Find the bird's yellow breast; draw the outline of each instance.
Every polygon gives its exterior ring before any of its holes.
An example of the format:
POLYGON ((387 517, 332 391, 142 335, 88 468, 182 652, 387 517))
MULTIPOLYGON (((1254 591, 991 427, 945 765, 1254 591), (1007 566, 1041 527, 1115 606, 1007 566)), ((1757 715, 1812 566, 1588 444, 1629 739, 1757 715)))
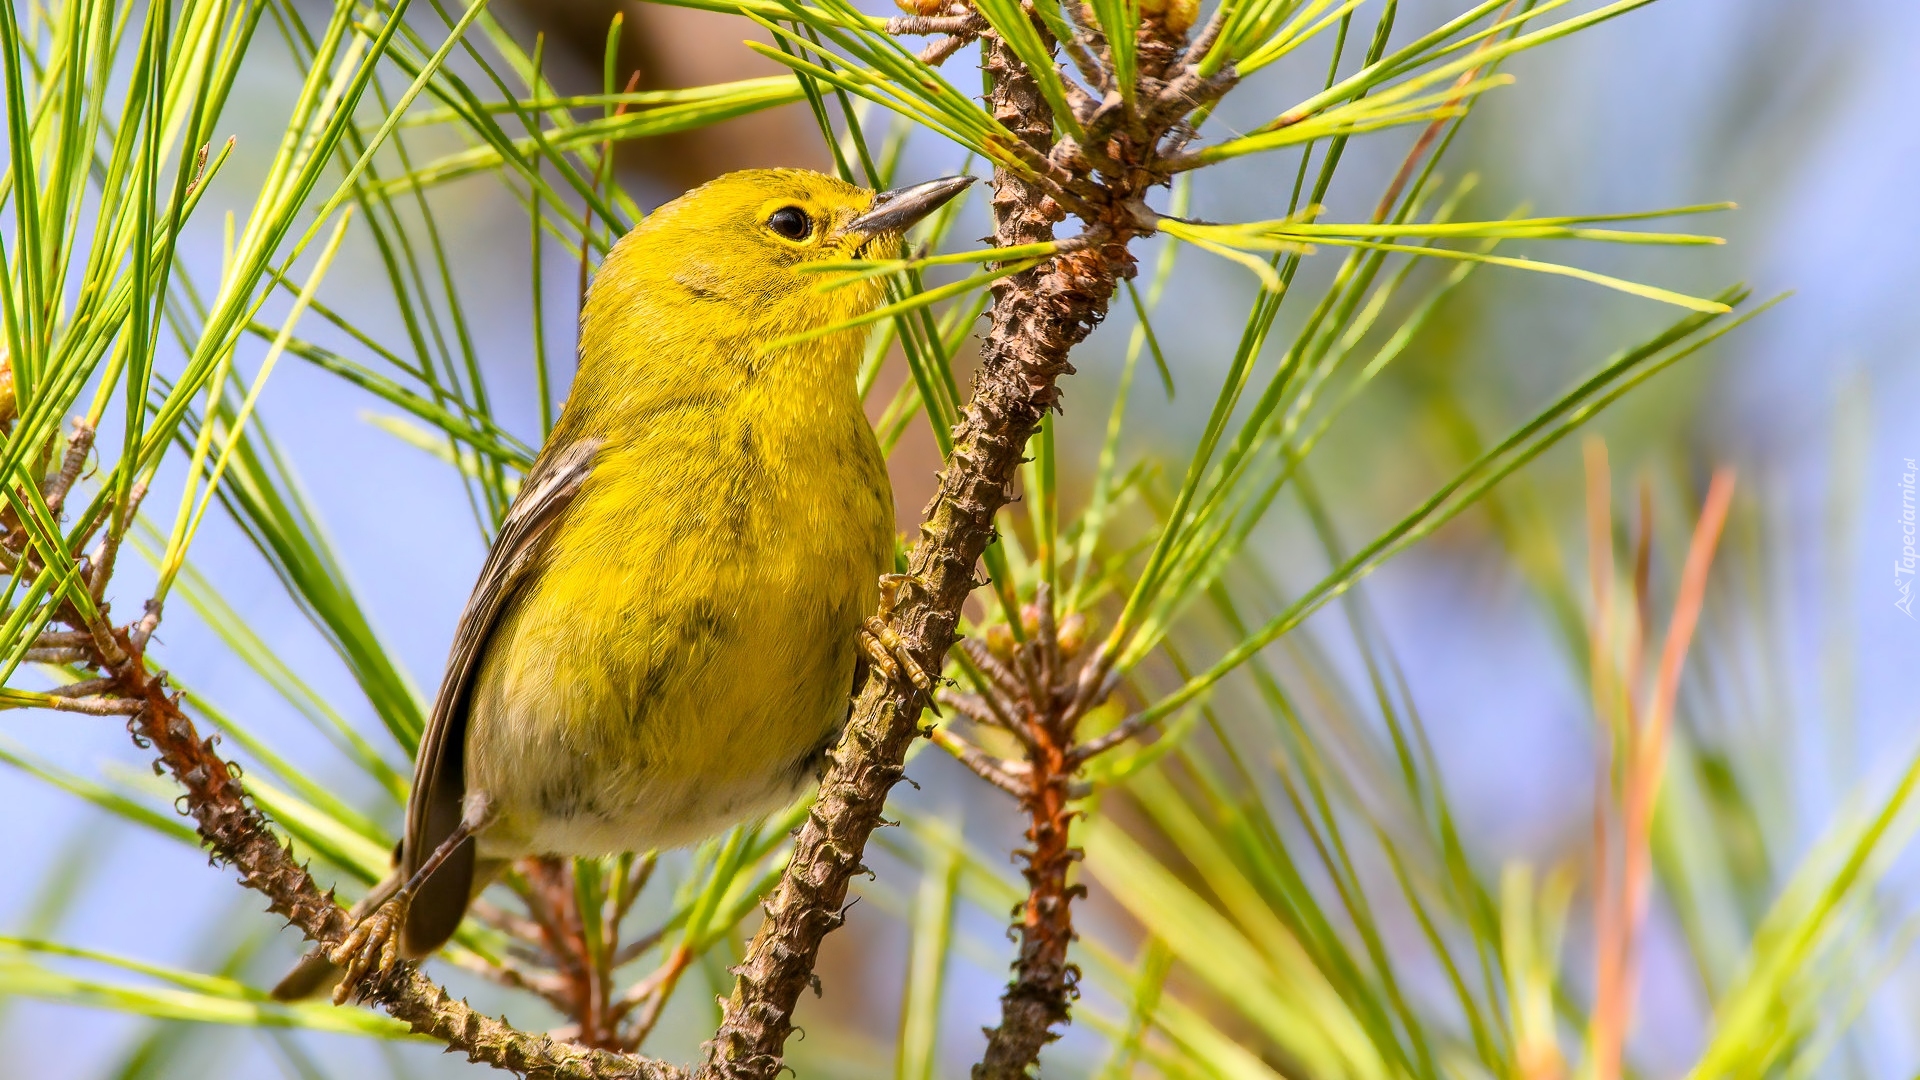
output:
POLYGON ((647 430, 604 444, 582 492, 555 533, 542 570, 503 618, 477 682, 469 733, 469 785, 494 793, 503 813, 487 844, 489 855, 544 851, 590 854, 676 844, 708 833, 719 823, 775 809, 811 780, 821 752, 844 720, 855 667, 856 629, 877 601, 877 579, 891 561, 891 501, 879 448, 857 407, 824 413, 769 409, 751 392, 729 401, 688 403, 659 413, 647 430))

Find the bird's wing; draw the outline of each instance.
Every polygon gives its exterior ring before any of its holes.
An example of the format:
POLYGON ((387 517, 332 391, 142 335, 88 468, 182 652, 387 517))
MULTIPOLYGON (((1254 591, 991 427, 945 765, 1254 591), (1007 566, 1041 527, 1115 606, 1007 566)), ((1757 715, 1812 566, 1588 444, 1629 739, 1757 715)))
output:
MULTIPOLYGON (((441 687, 420 743, 405 824, 399 877, 406 881, 459 823, 464 795, 464 746, 469 697, 490 637, 501 613, 530 577, 544 543, 585 481, 600 439, 588 438, 549 447, 530 471, 505 516, 476 585, 459 622, 441 687)), ((402 952, 415 959, 433 952, 453 934, 469 904, 476 848, 470 839, 436 870, 411 903, 402 938, 402 952)))

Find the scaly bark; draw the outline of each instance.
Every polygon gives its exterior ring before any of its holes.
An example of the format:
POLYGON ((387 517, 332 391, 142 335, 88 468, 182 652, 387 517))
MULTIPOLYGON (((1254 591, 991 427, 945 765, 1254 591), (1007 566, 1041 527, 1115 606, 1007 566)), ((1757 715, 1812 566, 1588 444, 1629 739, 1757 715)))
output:
POLYGON ((1084 886, 1069 883, 1068 874, 1081 853, 1069 843, 1069 825, 1075 812, 1068 807, 1067 790, 1071 777, 1064 768, 1059 746, 1050 746, 1032 759, 1035 790, 1022 802, 1029 817, 1028 848, 1017 853, 1025 864, 1022 872, 1029 885, 1029 896, 1020 908, 1017 926, 1019 949, 1013 977, 1001 998, 1001 1023, 989 1032, 987 1051, 971 1071, 972 1080, 1015 1080, 1025 1076, 1044 1046, 1060 1037, 1055 1029, 1069 1020, 1069 1003, 1077 994, 1078 971, 1068 960, 1068 949, 1075 937, 1070 906, 1073 899, 1084 894, 1084 886))
MULTIPOLYGON (((1074 707, 1076 683, 1064 670, 1075 649, 1064 646, 1052 617, 1052 598, 1044 586, 1025 614, 1030 624, 1026 641, 1005 650, 1014 670, 1007 669, 988 647, 969 648, 976 666, 987 674, 989 685, 984 692, 996 699, 983 712, 997 726, 1002 715, 1014 723, 1027 755, 1013 787, 1028 819, 1027 848, 1017 852, 1030 890, 1014 924, 1020 942, 1012 980, 1001 998, 1001 1023, 990 1031, 986 1053, 972 1071, 972 1080, 1019 1080, 1036 1061, 1043 1047, 1058 1038, 1055 1028, 1068 1022, 1070 1001, 1077 995, 1078 970, 1067 959, 1074 938, 1071 902, 1086 893, 1083 886, 1069 882, 1070 871, 1081 855, 1069 840, 1079 763, 1073 754, 1079 713, 1074 707)), ((983 710, 962 699, 949 698, 968 715, 981 716, 983 710)))
MULTIPOLYGON (((1027 440, 1058 399, 1057 379, 1073 371, 1066 357, 1102 317, 1119 275, 1131 268, 1124 237, 1097 223, 1087 230, 1090 244, 998 282, 979 373, 910 561, 910 575, 884 614, 923 669, 938 672, 955 637, 962 604, 977 583, 975 565, 993 538, 995 513, 1008 502, 1027 440)), ((875 670, 861 687, 848 725, 780 883, 764 904, 767 915, 748 952, 699 1076, 732 1080, 771 1080, 778 1069, 800 992, 809 986, 821 939, 840 924, 850 878, 862 870, 861 855, 913 741, 924 701, 904 679, 894 682, 875 670)), ((1050 147, 1050 116, 1036 85, 1011 54, 990 37, 983 42, 987 67, 996 82, 987 102, 992 113, 1043 156, 1050 147)), ((992 200, 997 247, 1049 241, 1060 212, 1042 190, 1018 173, 1002 168, 995 171, 992 200)))
MULTIPOLYGON (((1003 708, 1023 712, 1026 772, 1019 798, 1028 819, 1027 848, 1017 852, 1029 890, 1014 927, 1020 944, 1012 978, 1001 998, 1001 1022, 988 1032, 987 1050, 971 1072, 972 1080, 1022 1080, 1037 1064, 1040 1053, 1068 1020, 1079 974, 1067 957, 1074 935, 1071 903, 1086 890, 1068 879, 1081 854, 1069 839, 1077 774, 1087 757, 1076 744, 1077 721, 1112 690, 1105 658, 1087 666, 1090 693, 1077 693, 1073 680, 1056 685, 1065 659, 1052 619, 1052 598, 1043 591, 1036 601, 1038 632, 1019 658, 1028 665, 1024 689, 1005 685, 1003 708)), ((1218 81, 1218 88, 1184 76, 1165 81, 1187 26, 1150 11, 1137 45, 1142 80, 1179 104, 1152 111, 1133 123, 1124 122, 1115 94, 1080 117, 1091 144, 1068 156, 1084 180, 1094 166, 1102 174, 1103 218, 1088 229, 1106 241, 1089 252, 1104 278, 1087 275, 1087 284, 1111 292, 1118 275, 1132 273, 1124 242, 1140 228, 1138 199, 1164 177, 1154 170, 1158 142, 1196 94, 1215 93, 1233 81, 1231 72, 1218 81)), ((1047 117, 1047 108, 1024 69, 1004 50, 988 50, 986 67, 996 81, 995 116, 1011 126, 1047 117)), ((1033 242, 1020 231, 1049 204, 1039 192, 1012 186, 996 190, 997 244, 1033 242)), ((1045 312, 1023 327, 1029 335, 1046 335, 1045 312)), ((1014 128, 1025 136, 1036 128, 1014 128)))

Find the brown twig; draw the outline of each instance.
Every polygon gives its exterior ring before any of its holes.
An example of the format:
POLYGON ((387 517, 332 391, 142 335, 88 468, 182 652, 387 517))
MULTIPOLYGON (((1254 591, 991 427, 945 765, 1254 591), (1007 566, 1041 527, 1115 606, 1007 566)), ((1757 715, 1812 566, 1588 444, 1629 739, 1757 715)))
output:
MULTIPOLYGON (((1135 713, 1103 735, 1074 746, 1068 756, 1069 763, 1075 768, 1115 747, 1138 737, 1157 723, 1159 718, 1146 713, 1135 713)), ((1111 692, 1113 686, 1111 675, 1105 689, 1096 694, 1095 701, 1103 701, 1111 692)))
POLYGON ((639 1045, 621 1034, 619 1022, 624 1012, 616 1003, 612 977, 617 925, 600 924, 597 935, 590 932, 580 906, 581 886, 573 859, 549 857, 521 861, 522 894, 534 932, 528 940, 535 963, 551 968, 569 1003, 561 1011, 574 1021, 571 1037, 584 1044, 604 1049, 629 1050, 639 1045))
POLYGON ((955 34, 941 39, 923 48, 917 57, 920 62, 935 67, 939 66, 966 45, 977 39, 977 34, 955 34))
MULTIPOLYGON (((1029 736, 1024 763, 1000 763, 953 736, 944 741, 959 746, 961 761, 1017 798, 1028 818, 1027 848, 1016 852, 1029 887, 1027 900, 1016 910, 1019 947, 1014 977, 1001 999, 1001 1022, 989 1032, 988 1048, 972 1074, 975 1080, 1008 1080, 1026 1076, 1043 1046, 1058 1037, 1055 1029, 1067 1021, 1078 978, 1077 968, 1068 961, 1068 950, 1075 937, 1070 904, 1085 888, 1069 879, 1080 853, 1069 840, 1075 801, 1085 793, 1073 755, 1079 718, 1070 711, 1075 683, 1064 668, 1074 659, 1073 650, 1062 646, 1049 589, 1043 584, 1022 613, 1026 640, 1014 645, 1010 635, 999 647, 1022 680, 999 704, 997 711, 1015 715, 1029 736), (1004 778, 990 776, 989 765, 1004 778)), ((1005 695, 1007 688, 997 679, 994 693, 1005 695)))
MULTIPOLYGON (((127 718, 127 729, 139 746, 157 751, 158 766, 184 788, 183 803, 213 861, 236 869, 243 885, 268 898, 268 908, 326 948, 344 940, 354 921, 293 857, 249 798, 237 768, 221 757, 181 708, 181 696, 166 690, 166 674, 149 668, 143 652, 161 618, 161 605, 149 599, 140 617, 122 628, 112 625, 102 598, 112 577, 117 549, 147 487, 137 481, 107 516, 103 538, 83 569, 98 609, 85 614, 68 602, 52 608, 53 620, 67 628, 41 630, 26 655, 31 661, 82 666, 100 674, 46 691, 40 700, 52 711, 127 718)), ((369 997, 416 1032, 438 1039, 472 1060, 535 1077, 575 1080, 684 1080, 685 1072, 668 1064, 555 1042, 551 1037, 528 1034, 475 1012, 419 973, 414 964, 404 963, 369 989, 369 997)), ((58 469, 40 482, 40 494, 56 514, 83 471, 95 437, 92 426, 79 420, 68 438, 58 469)), ((17 557, 13 564, 38 574, 43 568, 17 527, 0 540, 17 557)), ((552 989, 520 973, 501 968, 489 974, 536 992, 552 989)))
POLYGON ((105 534, 89 558, 90 570, 89 590, 96 603, 100 603, 114 572, 118 552, 127 527, 134 519, 148 489, 147 481, 141 478, 131 485, 125 508, 113 514, 114 522, 108 524, 105 534))
POLYGON ((500 907, 481 896, 473 901, 468 913, 482 923, 514 938, 531 941, 539 935, 538 924, 531 919, 500 907))
POLYGON ((52 697, 44 705, 54 711, 69 712, 98 716, 133 716, 140 711, 139 703, 116 697, 89 696, 77 698, 52 697))
MULTIPOLYGON (((1134 271, 1127 242, 1153 228, 1141 209, 1145 190, 1172 175, 1156 155, 1155 142, 1182 119, 1191 102, 1225 91, 1233 75, 1176 87, 1153 123, 1103 124, 1101 144, 1083 147, 1052 143, 1053 118, 1032 74, 990 33, 982 37, 989 112, 1017 138, 1007 148, 1031 170, 996 168, 990 201, 996 247, 1048 242, 1065 213, 1082 218, 1084 249, 1062 253, 993 285, 992 327, 981 350, 982 366, 910 561, 909 585, 883 616, 924 670, 940 670, 961 612, 1027 442, 1041 417, 1059 403, 1058 379, 1072 371, 1067 355, 1101 317, 1118 281, 1134 271)), ((777 1071, 794 1004, 808 983, 821 938, 839 924, 848 884, 911 742, 923 702, 913 689, 875 671, 859 690, 849 724, 777 890, 764 904, 768 915, 748 952, 700 1076, 765 1080, 777 1071)), ((1075 976, 1065 954, 1072 936, 1070 867, 1078 856, 1067 839, 1079 760, 1069 761, 1074 724, 1115 685, 1106 666, 1080 684, 1062 682, 1058 655, 1025 657, 1019 670, 981 664, 992 693, 1014 691, 1032 701, 1050 732, 990 706, 979 711, 1022 738, 1028 757, 1024 791, 1031 847, 1022 853, 1031 890, 1020 924, 1021 956, 977 1077, 1022 1077, 1066 1017, 1075 976)), ((1140 44, 1140 84, 1158 94, 1184 30, 1148 20, 1140 44)), ((994 769, 1013 788, 1013 772, 994 769)))
POLYGON ((535 973, 510 964, 494 964, 468 954, 455 954, 455 964, 507 988, 519 990, 538 996, 558 1013, 567 1015, 572 1006, 571 989, 565 980, 556 975, 535 973))
MULTIPOLYGON (((908 582, 885 617, 923 669, 939 671, 957 628, 961 607, 976 584, 975 565, 993 536, 995 514, 1007 503, 1026 442, 1047 410, 1058 404, 1057 380, 1072 370, 1066 355, 1098 321, 1120 275, 1131 273, 1128 223, 1095 218, 1087 227, 1088 248, 1059 255, 995 283, 992 325, 981 351, 981 368, 911 558, 908 582)), ((844 920, 840 910, 869 835, 879 823, 886 796, 898 779, 924 702, 913 686, 874 670, 859 690, 845 735, 833 753, 816 802, 797 835, 792 857, 775 892, 763 902, 767 915, 741 966, 701 1076, 767 1080, 778 1070, 795 1003, 809 983, 821 938, 844 920)), ((1023 157, 1045 163, 1052 121, 1033 78, 1001 43, 987 37, 982 54, 993 83, 988 110, 1019 138, 1023 157)), ((1060 186, 1003 167, 995 172, 991 205, 995 221, 994 244, 1001 247, 1049 241, 1061 208, 1049 194, 1060 186)))
POLYGON ((999 698, 1005 696, 1018 696, 1025 688, 1015 674, 1006 668, 987 643, 970 637, 962 641, 959 647, 970 663, 989 681, 991 689, 998 692, 986 694, 986 701, 995 708, 1001 724, 1012 731, 1017 727, 1014 721, 996 707, 999 698))
POLYGON ((1195 68, 1182 71, 1166 84, 1155 97, 1147 116, 1150 123, 1171 128, 1179 118, 1219 99, 1237 84, 1239 77, 1237 72, 1230 66, 1211 76, 1201 77, 1195 68))
POLYGON ((118 677, 109 676, 80 681, 52 688, 46 693, 56 698, 71 698, 75 699, 93 696, 117 689, 122 684, 118 677))
POLYGON ((92 448, 95 431, 92 425, 83 419, 75 421, 59 471, 43 486, 43 493, 49 510, 56 520, 60 517, 66 497, 84 469, 87 457, 92 448))
POLYGON ((1007 761, 994 756, 946 729, 936 728, 929 737, 935 744, 946 750, 971 771, 983 779, 1018 799, 1026 799, 1031 789, 1031 769, 1023 763, 1007 761))
POLYGON ((1178 54, 1178 63, 1196 65, 1205 58, 1219 38, 1229 17, 1235 9, 1229 6, 1221 6, 1216 9, 1197 35, 1178 54))
POLYGON ((84 663, 92 657, 92 649, 84 647, 35 647, 27 650, 24 656, 26 662, 60 665, 84 663))
POLYGON ((616 969, 640 957, 660 943, 666 933, 667 927, 662 926, 622 945, 612 956, 612 966, 616 969))
POLYGON ((694 955, 684 944, 674 950, 658 970, 634 986, 616 1005, 615 1015, 624 1016, 633 1006, 640 1006, 640 1011, 630 1028, 623 1037, 628 1044, 636 1046, 643 1044, 658 1023, 665 1006, 680 978, 694 959, 694 955))
POLYGON ((481 900, 475 903, 472 914, 510 936, 506 961, 497 964, 469 959, 464 965, 496 982, 537 994, 573 1022, 551 1034, 593 1048, 632 1053, 645 1042, 692 955, 678 948, 659 969, 620 995, 614 991, 614 972, 658 944, 664 927, 622 944, 619 926, 651 876, 658 856, 652 853, 620 869, 598 900, 596 926, 583 916, 583 883, 575 860, 551 857, 522 860, 508 881, 526 908, 522 916, 481 900), (635 1008, 640 1010, 638 1021, 628 1022, 635 1008))
MULTIPOLYGON (((129 725, 138 743, 157 750, 161 764, 186 791, 185 805, 214 861, 236 868, 243 884, 269 898, 269 910, 284 917, 312 940, 332 947, 352 929, 348 913, 320 888, 275 837, 265 817, 250 804, 244 787, 210 740, 202 740, 174 697, 165 692, 163 675, 148 672, 136 648, 125 642, 130 659, 118 673, 120 694, 142 706, 129 725)), ((417 1033, 427 1035, 479 1062, 547 1080, 679 1080, 686 1074, 669 1064, 561 1043, 547 1036, 527 1034, 477 1012, 419 973, 414 965, 405 962, 371 991, 370 999, 417 1033)))
MULTIPOLYGON (((267 897, 269 909, 325 948, 337 945, 351 929, 354 918, 319 887, 275 835, 265 816, 252 804, 236 768, 218 754, 213 739, 202 739, 181 706, 181 696, 167 691, 165 674, 148 668, 143 650, 161 618, 160 604, 149 599, 140 618, 122 628, 109 624, 104 603, 96 616, 84 617, 69 604, 56 609, 56 618, 71 628, 40 633, 30 657, 81 664, 103 674, 48 691, 43 701, 53 710, 99 715, 124 715, 136 744, 158 752, 158 765, 184 788, 183 802, 214 862, 236 868, 243 884, 267 897)), ((475 1061, 545 1080, 685 1080, 685 1071, 665 1063, 562 1042, 516 1030, 503 1021, 482 1016, 419 973, 414 963, 402 963, 389 975, 366 988, 368 998, 418 1033, 437 1039, 475 1061)), ((55 505, 77 478, 91 438, 90 429, 78 425, 59 472, 43 481, 42 492, 55 505)), ((485 972, 499 980, 540 994, 556 1004, 557 983, 506 967, 485 972)), ((93 570, 92 588, 104 590, 122 528, 109 528, 93 570)), ((116 520, 127 521, 145 486, 137 484, 116 520)))
POLYGON ((888 19, 884 25, 884 32, 894 36, 976 35, 985 30, 988 24, 983 17, 974 12, 962 15, 911 16, 898 16, 888 19))

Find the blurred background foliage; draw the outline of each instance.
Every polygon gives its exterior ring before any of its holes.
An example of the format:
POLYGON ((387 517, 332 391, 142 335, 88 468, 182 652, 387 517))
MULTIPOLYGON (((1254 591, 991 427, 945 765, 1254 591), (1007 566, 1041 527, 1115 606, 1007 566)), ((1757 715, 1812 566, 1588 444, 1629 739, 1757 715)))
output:
MULTIPOLYGON (((1587 426, 1610 459, 1609 537, 1621 612, 1644 550, 1648 651, 1680 592, 1683 559, 1715 467, 1739 475, 1674 712, 1647 844, 1653 877, 1642 935, 1625 1068, 1632 1075, 1909 1077, 1916 1070, 1912 831, 1919 629, 1892 606, 1902 460, 1920 455, 1909 345, 1919 143, 1901 105, 1920 53, 1920 14, 1895 0, 1667 0, 1506 63, 1516 85, 1487 94, 1448 151, 1435 191, 1458 195, 1456 219, 1629 212, 1728 199, 1741 210, 1683 224, 1728 238, 1725 248, 1674 250, 1580 244, 1541 256, 1699 296, 1749 281, 1760 298, 1795 291, 1755 322, 1643 384, 1587 426)), ((1596 1069, 1596 989, 1609 952, 1606 876, 1619 832, 1596 833, 1595 814, 1635 791, 1631 750, 1603 706, 1596 716, 1595 658, 1630 664, 1630 633, 1594 651, 1590 576, 1598 442, 1559 444, 1186 707, 1170 710, 1159 741, 1099 765, 1080 910, 1075 1023, 1043 1059, 1047 1076, 1392 1077, 1484 1075, 1542 1080, 1596 1069)), ((644 92, 771 78, 782 70, 741 38, 772 39, 731 15, 655 4, 522 0, 490 11, 358 186, 356 217, 252 410, 247 437, 179 571, 158 652, 194 707, 224 733, 264 808, 292 829, 322 878, 356 894, 384 865, 424 695, 436 683, 450 630, 520 464, 566 390, 579 285, 581 205, 627 220, 686 187, 733 167, 833 166, 791 78, 651 100, 611 118, 611 103, 551 110, 548 131, 584 164, 530 207, 525 184, 504 183, 474 105, 525 95, 535 35, 562 96, 635 85, 644 92)), ((370 1012, 272 1005, 257 994, 291 959, 297 944, 210 871, 116 720, 11 711, 0 722, 9 873, 0 877, 0 1072, 26 1077, 445 1075, 467 1069, 370 1012)), ((1124 703, 1139 707, 1178 687, 1620 349, 1655 336, 1682 313, 1568 279, 1445 265, 1409 269, 1377 330, 1354 338, 1359 355, 1391 357, 1224 563, 1169 618, 1170 636, 1142 658, 1124 703)), ((935 749, 922 746, 845 930, 829 938, 820 972, 825 994, 801 1006, 792 1063, 805 1076, 961 1076, 980 1047, 1011 954, 1004 925, 1022 891, 1006 854, 1024 827, 1012 805, 935 749)), ((1006 528, 1018 581, 1048 526, 1029 506, 1062 507, 1065 547, 1088 505, 1110 507, 1104 561, 1140 556, 1181 482, 1259 286, 1242 268, 1188 248, 1156 287, 1160 245, 1142 244, 1142 305, 1153 305, 1151 341, 1125 298, 1077 354, 1027 505, 1006 528)), ((633 918, 696 948, 647 1050, 684 1060, 710 1032, 761 876, 784 825, 662 856, 633 918)), ((252 193, 269 179, 328 8, 304 0, 270 4, 215 134, 237 139, 177 250, 183 280, 218 281, 252 193)), ((912 530, 939 454, 898 350, 874 355, 872 415, 897 440, 891 459, 902 530, 912 530)), ((1278 218, 1295 159, 1245 157, 1208 170, 1192 192, 1192 215, 1217 222, 1278 218)), ((1331 35, 1323 35, 1233 93, 1214 118, 1218 131, 1246 133, 1322 84, 1331 35)), ((461 11, 418 8, 342 146, 348 164, 461 11)), ((1364 221, 1418 127, 1353 140, 1329 195, 1327 220, 1364 221)), ((231 419, 312 272, 311 258, 260 312, 217 396, 231 419)), ((137 603, 172 549, 166 503, 136 533, 117 594, 137 603)), ((442 962, 434 968, 486 1010, 538 1029, 560 1023, 543 1005, 442 962)), ((934 137, 914 135, 897 160, 907 180, 955 168, 958 152, 934 137)), ((1294 291, 1304 299, 1337 287, 1341 251, 1303 259, 1294 291)), ((977 197, 946 225, 950 247, 987 232, 977 197)), ((1270 351, 1301 334, 1312 303, 1281 308, 1270 351)), ((1425 28, 1458 5, 1408 2, 1399 26, 1425 28)), ((181 490, 184 460, 162 464, 155 491, 181 490)), ((945 72, 963 87, 976 59, 970 49, 945 72)), ((461 940, 483 956, 494 943, 477 927, 461 940)), ((864 115, 883 157, 889 121, 864 115)))

